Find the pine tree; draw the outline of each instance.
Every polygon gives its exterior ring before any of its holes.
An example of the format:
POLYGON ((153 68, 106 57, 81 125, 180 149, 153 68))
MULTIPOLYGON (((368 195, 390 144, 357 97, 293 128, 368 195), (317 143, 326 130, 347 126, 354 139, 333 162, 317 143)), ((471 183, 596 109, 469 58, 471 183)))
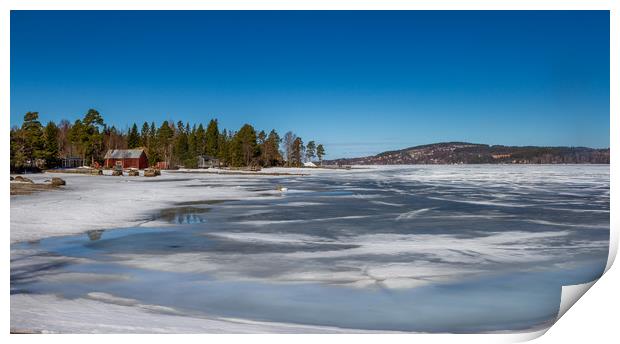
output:
POLYGON ((305 153, 307 161, 312 161, 312 160, 316 155, 316 146, 315 141, 309 141, 307 145, 306 146, 306 153, 305 153))
POLYGON ((60 130, 53 121, 47 123, 44 129, 44 156, 46 163, 46 167, 54 167, 58 166, 59 154, 59 142, 58 138, 60 130))
POLYGON ((188 157, 188 146, 189 148, 187 130, 182 121, 177 122, 177 130, 175 140, 174 138, 175 143, 173 153, 173 160, 178 163, 184 164, 188 157))
MULTIPOLYGON (((205 155, 206 135, 204 128, 202 124, 199 124, 198 128, 196 130, 195 135, 196 155, 201 155, 199 156, 205 155)), ((218 156, 218 154, 217 154, 213 156, 218 156)))
POLYGON ((157 132, 154 120, 153 122, 152 120, 149 131, 149 140, 156 138, 157 132))
POLYGON ((150 131, 148 123, 145 121, 142 126, 140 134, 140 145, 143 147, 148 148, 149 144, 149 131, 150 131))
POLYGON ((212 119, 209 123, 206 131, 205 144, 205 152, 207 155, 212 157, 217 156, 219 150, 218 146, 219 140, 218 138, 219 134, 218 124, 217 119, 212 119))
POLYGON ((265 147, 266 139, 266 134, 263 129, 258 133, 257 137, 257 141, 260 159, 260 163, 262 167, 266 165, 266 151, 265 147))
POLYGON ((231 161, 230 156, 230 148, 229 150, 230 142, 230 135, 225 128, 221 134, 218 138, 218 158, 223 165, 229 165, 231 161))
POLYGON ((18 128, 12 128, 10 134, 10 160, 11 172, 16 171, 22 170, 26 165, 27 161, 27 157, 25 155, 25 142, 24 138, 23 131, 18 128))
POLYGON ((33 165, 36 159, 45 158, 44 149, 44 142, 42 126, 38 119, 39 117, 38 112, 29 112, 25 114, 21 129, 21 139, 23 143, 21 153, 26 161, 25 162, 33 165))
POLYGON ((303 149, 303 142, 301 138, 297 137, 294 141, 292 146, 291 159, 292 166, 296 167, 300 167, 302 163, 303 149))
POLYGON ((279 148, 281 141, 280 137, 275 130, 271 130, 266 140, 264 145, 265 157, 265 162, 266 166, 276 166, 280 165, 282 161, 282 157, 280 153, 279 148))
POLYGON ((157 132, 154 122, 151 122, 148 133, 148 137, 147 156, 149 161, 149 165, 152 166, 156 164, 157 162, 161 160, 161 156, 158 149, 157 132))
POLYGON ((90 157, 91 165, 98 159, 103 147, 103 136, 99 129, 105 128, 104 120, 99 112, 93 109, 89 109, 82 122, 83 126, 83 129, 81 133, 81 140, 83 147, 83 152, 86 158, 90 157))
POLYGON ((316 149, 316 156, 318 157, 320 165, 321 163, 322 165, 322 159, 325 154, 325 150, 323 145, 321 144, 319 144, 316 149))
POLYGON ((166 163, 171 164, 172 148, 172 141, 174 134, 173 130, 170 126, 169 121, 164 121, 160 127, 157 131, 157 150, 166 163))
POLYGON ((84 146, 82 142, 84 127, 81 120, 77 119, 74 123, 69 130, 68 135, 68 139, 72 146, 76 147, 78 155, 85 159, 84 152, 84 146))
POLYGON ((189 124, 187 124, 188 138, 188 146, 187 161, 185 165, 192 168, 197 167, 197 147, 196 132, 197 130, 195 124, 190 131, 189 128, 189 124))
POLYGON ((127 138, 127 145, 129 149, 133 149, 139 147, 140 145, 140 137, 138 131, 137 125, 134 123, 129 132, 127 138))
POLYGON ((127 148, 127 142, 125 135, 117 130, 115 126, 111 126, 111 127, 104 129, 104 134, 103 132, 105 146, 104 151, 107 149, 123 149, 127 148))
POLYGON ((255 163, 255 158, 257 158, 259 154, 258 146, 256 140, 256 133, 253 127, 248 124, 244 124, 241 128, 234 136, 231 145, 231 151, 232 165, 237 167, 244 166, 249 166, 255 163))

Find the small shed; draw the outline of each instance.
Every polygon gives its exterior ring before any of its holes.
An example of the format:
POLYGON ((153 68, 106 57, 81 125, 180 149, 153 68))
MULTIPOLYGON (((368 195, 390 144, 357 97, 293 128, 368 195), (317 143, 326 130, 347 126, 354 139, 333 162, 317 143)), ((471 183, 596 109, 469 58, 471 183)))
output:
POLYGON ((206 155, 201 155, 197 157, 197 164, 198 168, 211 168, 218 167, 220 166, 220 162, 217 158, 206 155))
POLYGON ((80 167, 84 165, 84 160, 80 157, 76 157, 66 156, 68 157, 61 158, 61 167, 66 168, 71 168, 80 167))
POLYGON ((168 162, 164 161, 158 161, 157 163, 156 161, 155 168, 157 169, 164 170, 169 169, 169 165, 168 162))
POLYGON ((104 158, 104 166, 107 168, 112 168, 118 166, 125 169, 130 168, 144 169, 148 167, 148 160, 144 148, 139 148, 137 149, 122 149, 108 150, 104 158))

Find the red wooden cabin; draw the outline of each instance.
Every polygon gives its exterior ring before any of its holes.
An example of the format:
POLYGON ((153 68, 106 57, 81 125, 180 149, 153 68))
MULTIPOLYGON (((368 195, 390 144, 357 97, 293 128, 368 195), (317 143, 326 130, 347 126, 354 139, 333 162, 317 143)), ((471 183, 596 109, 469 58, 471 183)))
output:
POLYGON ((119 166, 124 169, 132 168, 143 169, 148 167, 148 160, 144 149, 140 148, 138 149, 123 149, 109 150, 104 157, 104 164, 106 168, 112 168, 116 166, 119 166))

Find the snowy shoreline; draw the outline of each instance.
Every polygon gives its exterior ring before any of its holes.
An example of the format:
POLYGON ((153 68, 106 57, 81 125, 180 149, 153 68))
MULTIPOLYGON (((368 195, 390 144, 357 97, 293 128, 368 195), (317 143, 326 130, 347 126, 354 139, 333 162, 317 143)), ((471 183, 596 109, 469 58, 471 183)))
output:
POLYGON ((199 317, 176 313, 174 309, 163 309, 159 306, 139 304, 136 300, 118 298, 111 295, 94 293, 86 298, 65 299, 52 295, 17 294, 11 296, 11 332, 20 333, 174 333, 178 334, 185 333, 318 333, 398 333, 391 331, 376 331, 285 323, 255 321, 243 319, 199 317), (58 317, 58 311, 62 309, 62 318, 58 317))
MULTIPOLYGON (((60 173, 24 174, 36 183, 42 183, 53 176, 65 179, 68 185, 57 190, 22 196, 11 196, 10 238, 12 243, 37 240, 52 236, 79 234, 92 230, 124 228, 138 226, 162 226, 168 223, 156 219, 153 214, 154 211, 174 206, 179 202, 250 199, 259 197, 264 198, 266 193, 272 193, 274 197, 280 195, 277 190, 252 191, 243 187, 252 179, 269 178, 278 178, 279 176, 227 174, 206 173, 188 170, 181 173, 168 173, 164 171, 160 177, 150 178, 121 176, 123 177, 81 175, 81 174, 60 173)), ((278 169, 269 169, 275 173, 299 173, 299 169, 278 169)))

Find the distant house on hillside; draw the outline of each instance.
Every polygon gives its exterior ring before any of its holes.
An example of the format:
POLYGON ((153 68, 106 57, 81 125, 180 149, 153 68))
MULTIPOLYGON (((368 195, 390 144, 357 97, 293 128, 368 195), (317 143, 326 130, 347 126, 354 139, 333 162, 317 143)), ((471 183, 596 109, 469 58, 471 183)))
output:
POLYGON ((148 160, 144 149, 140 148, 136 149, 122 149, 108 150, 104 158, 104 166, 107 168, 112 168, 116 166, 123 168, 132 168, 143 169, 148 167, 148 160))
POLYGON ((206 155, 201 155, 197 157, 197 164, 198 168, 211 168, 218 167, 220 166, 220 162, 217 158, 206 155))

